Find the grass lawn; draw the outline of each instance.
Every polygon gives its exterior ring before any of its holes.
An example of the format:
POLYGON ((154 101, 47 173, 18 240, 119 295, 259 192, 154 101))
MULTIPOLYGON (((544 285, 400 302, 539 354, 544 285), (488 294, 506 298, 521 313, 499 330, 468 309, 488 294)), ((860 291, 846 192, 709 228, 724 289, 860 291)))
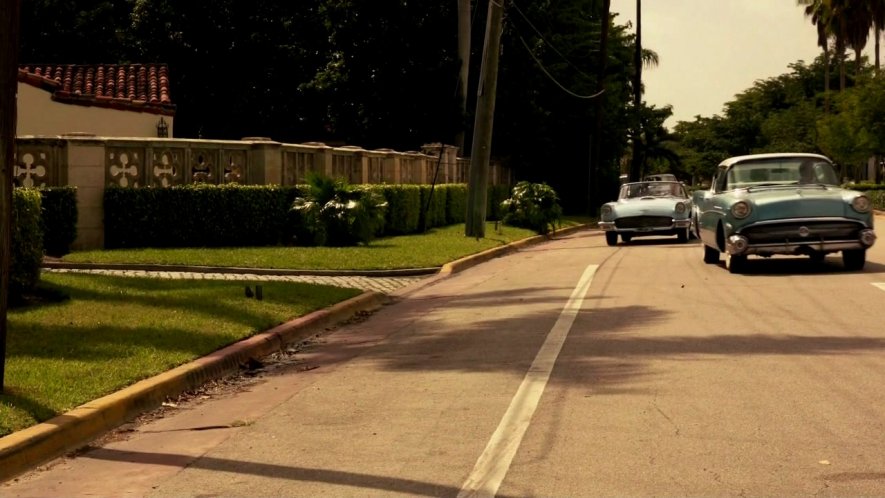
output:
MULTIPOLYGON (((265 300, 245 299, 242 282, 231 281, 147 279, 64 273, 43 273, 40 287, 69 296, 68 300, 35 304, 9 310, 5 391, 0 396, 0 436, 19 430, 189 361, 285 321, 358 295, 358 290, 285 282, 263 282, 265 300)), ((338 248, 308 247, 152 249, 76 252, 63 258, 68 262, 162 264, 307 269, 386 269, 436 267, 466 256, 536 235, 533 231, 488 223, 484 239, 465 238, 463 224, 434 229, 425 234, 382 238, 367 246, 338 248)), ((570 218, 562 222, 562 227, 591 223, 590 219, 570 218)))
MULTIPOLYGON (((428 230, 428 234, 396 236, 377 239, 367 246, 333 248, 327 247, 285 247, 136 249, 76 252, 63 257, 64 262, 159 264, 292 269, 353 269, 357 270, 437 267, 460 258, 535 235, 531 230, 487 223, 485 238, 479 239, 464 237, 465 225, 460 224, 428 230)), ((562 226, 567 227, 587 222, 587 220, 569 219, 563 221, 562 226)))
POLYGON ((242 281, 169 280, 66 274, 43 274, 41 286, 71 296, 68 300, 10 309, 8 316, 5 392, 0 397, 0 436, 25 428, 138 381, 165 371, 283 322, 358 295, 359 290, 285 282, 263 282, 263 301, 245 298, 242 281))

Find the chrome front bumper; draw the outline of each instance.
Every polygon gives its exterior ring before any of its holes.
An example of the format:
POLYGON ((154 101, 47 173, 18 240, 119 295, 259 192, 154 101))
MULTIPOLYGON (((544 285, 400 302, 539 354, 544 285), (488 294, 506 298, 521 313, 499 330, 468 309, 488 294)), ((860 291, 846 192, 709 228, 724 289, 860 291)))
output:
POLYGON ((623 233, 636 233, 659 232, 663 232, 670 231, 681 228, 689 228, 691 224, 691 219, 685 219, 675 220, 675 218, 670 226, 659 226, 635 228, 618 228, 615 221, 602 221, 598 222, 599 228, 605 231, 617 231, 623 233))
POLYGON ((863 229, 857 239, 839 240, 814 240, 779 243, 760 243, 752 244, 746 238, 738 234, 727 237, 725 250, 728 254, 735 255, 761 254, 765 255, 782 254, 789 255, 818 252, 825 253, 868 248, 874 244, 877 237, 873 229, 863 229))

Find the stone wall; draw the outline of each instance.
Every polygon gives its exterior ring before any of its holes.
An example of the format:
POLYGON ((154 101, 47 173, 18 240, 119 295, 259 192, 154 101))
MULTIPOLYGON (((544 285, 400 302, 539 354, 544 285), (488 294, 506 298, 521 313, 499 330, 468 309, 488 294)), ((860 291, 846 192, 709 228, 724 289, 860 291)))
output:
MULTIPOLYGON (((103 207, 104 189, 109 186, 130 187, 165 187, 195 183, 224 184, 228 183, 292 185, 303 184, 309 172, 315 171, 356 184, 397 184, 468 183, 469 159, 456 157, 456 147, 436 144, 427 145, 419 152, 400 152, 387 149, 367 150, 355 146, 333 147, 320 143, 286 144, 259 137, 248 138, 238 141, 147 138, 109 138, 77 134, 60 136, 21 136, 17 138, 14 180, 16 185, 29 187, 70 185, 78 188, 78 234, 73 249, 102 248, 104 244, 103 207)), ((512 184, 510 172, 497 165, 491 165, 490 184, 512 184)))

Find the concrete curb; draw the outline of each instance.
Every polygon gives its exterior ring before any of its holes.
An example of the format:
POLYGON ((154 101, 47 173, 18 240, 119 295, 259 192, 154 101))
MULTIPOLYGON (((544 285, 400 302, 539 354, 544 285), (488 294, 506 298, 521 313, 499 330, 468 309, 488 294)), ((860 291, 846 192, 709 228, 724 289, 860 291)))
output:
MULTIPOLYGON (((378 309, 392 298, 405 295, 448 276, 489 260, 534 245, 590 228, 596 225, 580 225, 559 230, 552 234, 535 236, 481 252, 449 263, 438 269, 412 269, 407 271, 438 272, 434 276, 390 294, 390 296, 370 291, 327 308, 290 321, 163 373, 136 383, 121 390, 85 404, 42 423, 0 438, 0 482, 6 481, 53 459, 75 450, 141 414, 160 406, 166 399, 237 371, 251 359, 257 359, 281 350, 283 346, 309 338, 326 328, 343 322, 359 313, 378 309)), ((181 268, 201 268, 206 272, 210 267, 174 267, 155 265, 116 265, 128 270, 144 270, 151 266, 158 271, 199 271, 181 268)), ((256 273, 256 269, 240 269, 236 272, 229 268, 227 273, 256 273)), ((362 273, 339 272, 339 275, 357 275, 362 273)), ((48 268, 63 268, 55 265, 44 264, 48 268)), ((397 273, 389 276, 405 276, 407 273, 397 273)), ((216 267, 211 272, 221 272, 216 267)), ((372 276, 383 276, 373 272, 372 276)))
MULTIPOLYGON (((419 289, 434 283, 453 274, 498 257, 515 252, 526 247, 556 239, 557 237, 570 235, 579 231, 596 229, 596 224, 585 224, 562 229, 547 235, 539 235, 520 240, 506 245, 497 247, 453 261, 444 265, 436 275, 390 293, 391 297, 403 297, 419 289)), ((598 230, 599 235, 603 233, 598 230)))
POLYGON ((0 438, 0 483, 76 449, 141 414, 157 407, 168 398, 197 387, 209 381, 237 371, 250 359, 263 357, 280 350, 285 345, 306 339, 329 327, 347 320, 359 312, 370 311, 380 307, 389 299, 385 295, 370 291, 332 306, 290 321, 166 372, 141 381, 119 391, 87 403, 45 422, 0 438))
POLYGON ((445 264, 439 272, 441 274, 448 274, 458 272, 470 267, 487 261, 491 259, 515 252, 526 247, 552 240, 559 236, 566 236, 587 229, 589 225, 579 225, 558 230, 547 235, 539 235, 520 240, 503 246, 493 248, 458 260, 445 264))

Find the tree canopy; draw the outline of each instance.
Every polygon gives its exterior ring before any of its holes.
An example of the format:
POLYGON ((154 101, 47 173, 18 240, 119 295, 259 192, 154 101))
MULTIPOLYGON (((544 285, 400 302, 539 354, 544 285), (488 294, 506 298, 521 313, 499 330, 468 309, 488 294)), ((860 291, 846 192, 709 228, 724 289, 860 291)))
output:
MULTIPOLYGON (((454 143, 456 135, 466 127, 469 141, 485 26, 485 2, 474 2, 468 115, 463 115, 458 98, 458 56, 457 1, 428 0, 302 0, 294 3, 265 0, 220 0, 209 4, 160 0, 22 0, 22 63, 168 63, 173 103, 177 104, 175 131, 178 138, 238 139, 247 136, 267 136, 282 142, 319 142, 413 151, 428 142, 454 143)), ((511 167, 519 180, 545 181, 561 191, 565 208, 591 209, 602 199, 587 199, 591 183, 602 198, 614 195, 621 159, 632 131, 643 122, 630 109, 634 33, 604 13, 609 3, 602 0, 521 0, 508 3, 502 47, 492 157, 511 167), (588 176, 592 142, 595 148, 595 177, 588 176), (596 121, 604 123, 595 142, 590 140, 596 121), (600 64, 603 33, 607 36, 604 64, 600 64), (609 19, 608 30, 602 30, 603 19, 609 19), (587 97, 605 89, 596 99, 587 97)))

